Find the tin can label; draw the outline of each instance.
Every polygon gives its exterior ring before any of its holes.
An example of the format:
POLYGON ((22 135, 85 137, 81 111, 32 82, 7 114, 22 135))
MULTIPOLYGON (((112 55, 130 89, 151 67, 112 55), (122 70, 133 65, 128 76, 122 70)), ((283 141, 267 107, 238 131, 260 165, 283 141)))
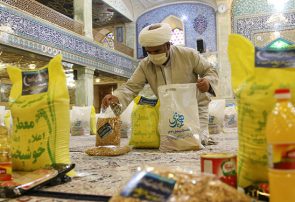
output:
POLYGON ((215 154, 217 155, 211 154, 213 155, 205 155, 201 156, 201 170, 202 172, 216 175, 220 180, 227 184, 236 188, 237 186, 237 182, 236 161, 236 156, 234 155, 231 156, 227 155, 222 156, 224 155, 215 154))

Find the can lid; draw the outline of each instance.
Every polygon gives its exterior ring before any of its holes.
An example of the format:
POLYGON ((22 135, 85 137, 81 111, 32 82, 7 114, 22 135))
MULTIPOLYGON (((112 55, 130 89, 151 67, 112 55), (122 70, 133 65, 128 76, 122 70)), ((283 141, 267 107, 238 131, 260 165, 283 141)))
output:
POLYGON ((290 89, 286 88, 283 88, 275 90, 275 94, 281 94, 290 93, 290 89))
POLYGON ((236 155, 232 153, 204 153, 206 154, 201 154, 201 158, 207 158, 214 159, 227 158, 236 157, 236 155))

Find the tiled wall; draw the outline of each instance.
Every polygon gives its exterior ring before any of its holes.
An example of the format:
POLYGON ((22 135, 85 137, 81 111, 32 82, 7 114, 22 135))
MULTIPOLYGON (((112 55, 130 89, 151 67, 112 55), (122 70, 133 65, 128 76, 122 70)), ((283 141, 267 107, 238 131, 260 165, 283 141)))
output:
POLYGON ((52 25, 37 18, 34 18, 20 11, 7 7, 0 6, 0 31, 2 31, 0 35, 0 43, 39 54, 46 55, 51 57, 59 53, 62 53, 64 60, 72 63, 90 67, 125 77, 130 77, 137 63, 133 59, 100 46, 68 31, 52 25))
MULTIPOLYGON (((140 31, 146 26, 152 23, 160 22, 170 15, 173 15, 181 19, 185 16, 187 20, 184 20, 185 38, 185 44, 187 47, 196 48, 196 39, 203 39, 206 44, 206 48, 210 51, 216 51, 216 14, 213 8, 207 5, 199 3, 179 3, 177 4, 173 4, 160 7, 154 9, 149 11, 138 17, 136 24, 136 34, 137 38, 140 31)), ((142 49, 137 40, 137 57, 140 59, 143 55, 142 49)))
MULTIPOLYGON (((257 46, 264 46, 269 42, 273 35, 274 31, 280 31, 282 37, 295 42, 295 36, 294 32, 295 28, 295 0, 290 0, 285 3, 284 8, 281 12, 278 12, 274 6, 267 3, 267 0, 234 0, 232 6, 232 31, 239 34, 243 35, 248 38, 257 46), (286 18, 287 22, 283 23, 279 23, 279 26, 274 26, 274 23, 267 23, 268 19, 275 13, 278 14, 282 14, 286 18), (289 34, 290 30, 294 30, 293 35, 289 34)), ((282 1, 278 0, 276 1, 282 1)))
MULTIPOLYGON (((234 0, 233 3, 233 8, 232 12, 234 16, 241 16, 259 14, 272 13, 276 12, 276 10, 274 6, 270 4, 267 3, 267 0, 234 0)), ((284 8, 285 11, 290 11, 295 9, 295 0, 288 0, 285 5, 284 8)), ((275 0, 278 1, 284 1, 282 0, 275 0)))

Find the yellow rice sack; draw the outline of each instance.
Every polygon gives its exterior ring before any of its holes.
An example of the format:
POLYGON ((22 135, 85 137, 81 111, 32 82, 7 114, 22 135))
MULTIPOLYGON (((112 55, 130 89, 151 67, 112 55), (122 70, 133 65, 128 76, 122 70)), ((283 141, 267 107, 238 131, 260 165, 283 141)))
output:
POLYGON ((91 118, 90 123, 90 134, 92 135, 96 135, 96 114, 94 106, 91 106, 91 115, 90 120, 91 118))
MULTIPOLYGON (((245 38, 239 35, 234 34, 229 37, 228 51, 232 72, 232 85, 236 95, 238 107, 238 130, 239 140, 238 163, 238 183, 240 187, 245 187, 256 182, 268 181, 267 172, 268 174, 268 169, 267 148, 265 130, 267 118, 275 103, 275 99, 273 95, 275 89, 280 88, 290 88, 291 92, 295 92, 295 84, 294 80, 295 76, 295 71, 294 67, 275 68, 273 67, 264 68, 255 66, 255 49, 251 42, 245 38)), ((295 103, 295 96, 292 96, 293 103, 295 103)), ((269 63, 268 59, 265 63, 269 63)))
POLYGON ((11 111, 9 110, 7 110, 5 115, 4 118, 4 122, 5 126, 9 131, 11 127, 11 111))
POLYGON ((69 96, 66 84, 66 77, 61 63, 62 59, 60 54, 51 60, 47 66, 36 70, 22 70, 16 67, 8 67, 8 73, 13 85, 11 91, 9 101, 13 121, 12 132, 12 151, 13 169, 18 170, 30 171, 41 168, 56 163, 70 163, 69 150, 70 125, 69 112, 69 96))
POLYGON ((158 129, 159 117, 159 101, 155 99, 148 99, 141 96, 137 96, 134 100, 134 104, 131 116, 131 136, 129 144, 137 148, 159 148, 160 142, 160 138, 158 129))

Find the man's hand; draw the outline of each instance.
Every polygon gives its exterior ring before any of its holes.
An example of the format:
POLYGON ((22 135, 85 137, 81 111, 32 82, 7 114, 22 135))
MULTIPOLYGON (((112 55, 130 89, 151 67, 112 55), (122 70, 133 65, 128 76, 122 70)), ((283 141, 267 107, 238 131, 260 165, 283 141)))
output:
POLYGON ((115 96, 112 95, 112 94, 108 94, 103 98, 102 103, 102 108, 105 109, 112 103, 119 103, 119 99, 115 96))
POLYGON ((205 93, 203 92, 208 92, 210 87, 210 85, 209 81, 205 78, 200 78, 202 79, 198 79, 197 82, 197 88, 201 91, 199 92, 205 93))

